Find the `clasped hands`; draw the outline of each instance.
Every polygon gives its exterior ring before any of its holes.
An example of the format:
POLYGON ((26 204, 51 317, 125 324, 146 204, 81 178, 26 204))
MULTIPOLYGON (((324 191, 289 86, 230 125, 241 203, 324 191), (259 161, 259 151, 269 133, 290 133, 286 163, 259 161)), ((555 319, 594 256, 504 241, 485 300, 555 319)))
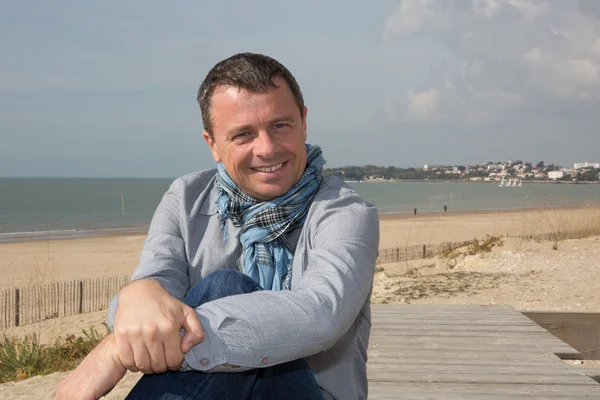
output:
POLYGON ((178 370, 183 363, 184 355, 195 345, 204 340, 203 330, 195 310, 172 296, 165 290, 159 282, 151 279, 147 279, 130 283, 121 292, 119 296, 119 303, 115 317, 115 335, 116 345, 120 360, 124 367, 133 372, 141 371, 145 374, 160 373, 169 370, 178 370), (185 335, 181 338, 180 331, 182 327, 185 331, 185 335))
POLYGON ((107 336, 58 387, 55 399, 97 399, 109 392, 122 378, 128 370, 135 372, 140 371, 145 374, 160 373, 170 370, 178 370, 183 363, 184 355, 194 346, 204 340, 203 330, 195 310, 172 296, 159 283, 151 278, 132 282, 122 289, 119 295, 119 303, 115 317, 114 332, 107 336), (183 338, 179 332, 183 328, 185 332, 183 338))

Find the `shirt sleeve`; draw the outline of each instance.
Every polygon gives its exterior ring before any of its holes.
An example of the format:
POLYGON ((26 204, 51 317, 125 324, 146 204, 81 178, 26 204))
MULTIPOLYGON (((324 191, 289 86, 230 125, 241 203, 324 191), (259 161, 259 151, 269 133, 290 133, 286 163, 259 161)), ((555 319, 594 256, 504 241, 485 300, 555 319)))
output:
MULTIPOLYGON (((188 265, 185 248, 185 244, 180 227, 181 182, 177 179, 170 186, 161 200, 153 216, 140 258, 139 264, 132 276, 131 280, 150 278, 157 280, 170 294, 178 299, 183 300, 189 288, 188 265)), ((118 293, 110 304, 107 315, 107 323, 110 329, 114 332, 114 320, 118 303, 118 293)))
POLYGON ((340 196, 322 201, 318 214, 313 214, 308 224, 307 249, 296 249, 295 257, 302 257, 306 268, 301 277, 295 280, 291 291, 261 291, 223 298, 204 304, 196 309, 204 330, 205 340, 191 349, 186 355, 182 370, 219 371, 242 371, 253 368, 266 367, 315 354, 333 346, 349 328, 359 313, 371 290, 379 244, 379 221, 376 208, 363 202, 359 196, 350 191, 340 196))

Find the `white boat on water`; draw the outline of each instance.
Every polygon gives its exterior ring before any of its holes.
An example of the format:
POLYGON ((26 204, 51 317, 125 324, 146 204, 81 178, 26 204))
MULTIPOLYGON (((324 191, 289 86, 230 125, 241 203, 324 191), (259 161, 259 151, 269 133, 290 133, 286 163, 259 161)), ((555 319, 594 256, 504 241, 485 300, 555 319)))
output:
POLYGON ((522 187, 522 179, 516 178, 509 178, 508 181, 505 182, 504 177, 502 177, 502 179, 498 186, 501 187, 522 187))

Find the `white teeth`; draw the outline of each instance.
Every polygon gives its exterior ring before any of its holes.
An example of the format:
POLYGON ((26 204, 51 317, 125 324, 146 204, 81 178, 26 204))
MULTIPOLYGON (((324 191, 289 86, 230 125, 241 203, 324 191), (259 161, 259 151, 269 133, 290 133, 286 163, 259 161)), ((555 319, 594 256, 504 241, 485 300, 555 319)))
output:
POLYGON ((283 166, 283 163, 269 167, 257 168, 253 168, 257 171, 262 172, 273 172, 279 169, 283 166))

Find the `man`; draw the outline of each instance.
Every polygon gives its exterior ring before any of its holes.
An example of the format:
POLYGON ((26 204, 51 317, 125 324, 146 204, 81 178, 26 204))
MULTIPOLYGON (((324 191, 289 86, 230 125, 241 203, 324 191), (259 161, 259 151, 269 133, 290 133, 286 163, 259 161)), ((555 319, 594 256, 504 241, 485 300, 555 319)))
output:
POLYGON ((277 61, 264 55, 244 53, 233 56, 213 66, 197 93, 204 125, 204 136, 218 167, 175 179, 155 212, 137 270, 112 304, 107 315, 112 332, 59 387, 57 398, 97 398, 111 390, 128 369, 145 373, 127 398, 150 399, 365 399, 367 395, 366 359, 370 328, 369 300, 379 243, 378 212, 342 181, 322 175, 323 157, 319 147, 306 144, 307 112, 299 86, 289 71, 277 61))

